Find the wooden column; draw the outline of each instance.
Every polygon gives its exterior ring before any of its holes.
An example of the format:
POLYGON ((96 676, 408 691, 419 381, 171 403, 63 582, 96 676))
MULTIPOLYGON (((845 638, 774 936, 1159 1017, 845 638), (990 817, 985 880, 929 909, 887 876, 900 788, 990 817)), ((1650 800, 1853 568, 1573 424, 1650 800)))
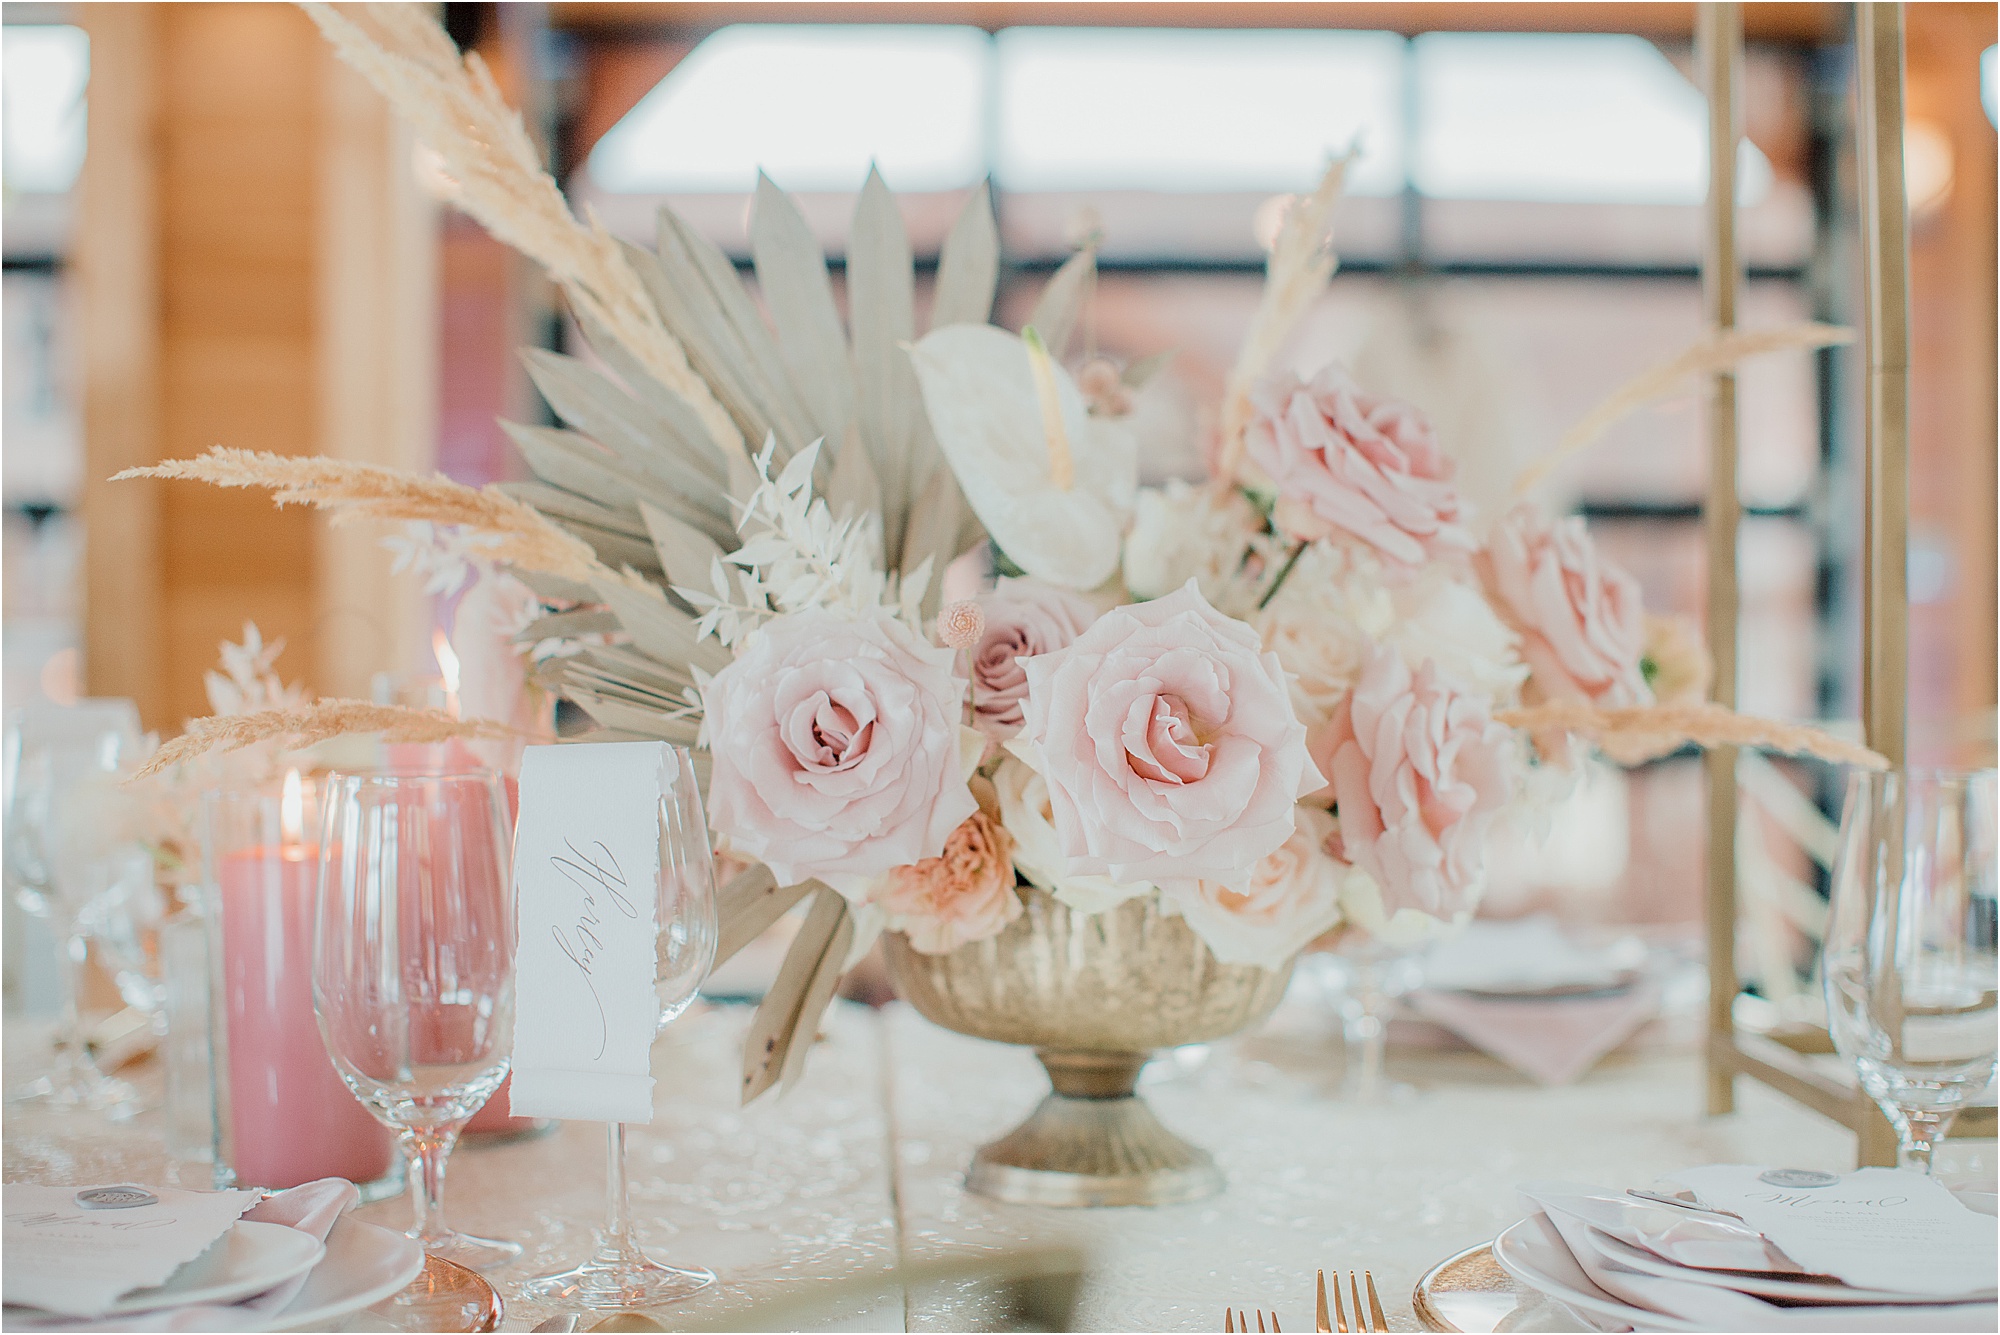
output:
POLYGON ((336 63, 311 21, 291 5, 145 5, 79 7, 92 39, 91 130, 77 248, 86 413, 86 668, 91 691, 137 697, 147 726, 170 732, 208 710, 202 679, 223 639, 238 639, 246 619, 289 644, 279 671, 321 693, 364 693, 374 668, 399 666, 420 637, 421 592, 411 578, 390 578, 378 527, 331 533, 313 512, 275 507, 265 493, 181 483, 103 483, 118 468, 197 454, 216 444, 290 454, 321 453, 422 467, 433 457, 435 352, 431 214, 413 185, 409 144, 378 99, 336 63))
MULTIPOLYGON (((1742 270, 1736 235, 1737 152, 1741 137, 1742 16, 1738 3, 1703 3, 1697 16, 1697 59, 1709 105, 1709 174, 1703 276, 1705 314, 1712 331, 1734 328, 1742 270)), ((1732 370, 1710 375, 1708 389, 1709 489, 1704 513, 1707 559, 1707 640, 1713 663, 1713 699, 1732 709, 1736 704, 1739 600, 1737 561, 1739 529, 1737 379, 1732 370)), ((1708 792, 1707 919, 1710 988, 1708 1025, 1711 1036, 1733 1033, 1737 972, 1735 958, 1737 781, 1735 748, 1715 747, 1705 753, 1708 792)), ((1712 1115, 1734 1110, 1734 1066, 1709 1052, 1706 1107, 1712 1115)))
POLYGON ((159 328, 158 232, 154 148, 157 22, 153 5, 79 5, 76 15, 90 42, 89 146, 79 179, 73 255, 85 464, 82 510, 87 556, 84 575, 85 684, 90 695, 131 697, 150 727, 164 721, 166 694, 161 668, 157 551, 161 487, 148 482, 110 484, 112 473, 157 460, 159 328))
MULTIPOLYGON (((384 100, 357 75, 322 50, 317 218, 317 337, 320 413, 318 451, 330 456, 428 471, 436 457, 438 355, 436 210, 412 172, 414 139, 384 100)), ((433 671, 425 607, 411 575, 393 575, 380 524, 332 525, 321 518, 316 525, 317 612, 311 672, 322 693, 367 699, 372 675, 381 670, 433 671)))
POLYGON ((1900 766, 1906 751, 1908 610, 1907 588, 1909 316, 1907 210, 1903 165, 1903 19, 1901 5, 1870 0, 1859 6, 1855 23, 1861 240, 1863 272, 1863 342, 1867 363, 1864 403, 1862 601, 1862 716, 1867 743, 1900 766))

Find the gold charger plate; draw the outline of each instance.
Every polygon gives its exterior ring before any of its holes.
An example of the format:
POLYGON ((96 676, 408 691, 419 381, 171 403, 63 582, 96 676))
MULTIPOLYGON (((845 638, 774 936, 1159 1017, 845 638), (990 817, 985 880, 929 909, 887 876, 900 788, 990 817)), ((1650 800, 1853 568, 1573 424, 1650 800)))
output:
POLYGON ((496 1289, 483 1277, 465 1266, 434 1256, 428 1256, 418 1277, 403 1290, 367 1309, 368 1315, 382 1324, 368 1323, 364 1328, 403 1331, 446 1332, 490 1332, 499 1329, 505 1307, 496 1289))
POLYGON ((1489 1243, 1467 1249, 1437 1264, 1418 1281, 1412 1296, 1412 1307, 1422 1330, 1487 1335, 1494 1332, 1577 1330, 1573 1317, 1535 1291, 1519 1284, 1498 1265, 1489 1243))

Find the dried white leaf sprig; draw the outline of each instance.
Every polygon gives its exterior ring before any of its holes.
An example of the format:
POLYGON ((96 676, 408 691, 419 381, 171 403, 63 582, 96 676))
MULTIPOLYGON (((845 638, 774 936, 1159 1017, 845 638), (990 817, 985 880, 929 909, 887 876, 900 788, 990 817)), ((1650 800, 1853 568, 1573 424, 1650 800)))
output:
POLYGON ((674 592, 703 613, 696 624, 699 636, 715 635, 725 646, 734 647, 771 617, 817 608, 859 617, 886 608, 921 634, 921 605, 932 574, 928 558, 904 578, 883 573, 874 556, 880 550, 879 515, 869 511, 837 519, 811 489, 812 469, 822 442, 816 441, 799 452, 773 479, 769 470, 776 443, 769 438, 754 461, 759 483, 745 502, 738 528, 745 538, 740 548, 711 562, 711 591, 676 586, 674 592))
POLYGON ((494 535, 424 520, 407 521, 399 533, 386 534, 379 542, 394 555, 392 573, 412 572, 422 579, 424 593, 445 598, 457 593, 493 564, 499 539, 494 535))
POLYGON ((275 662, 286 646, 283 638, 266 644, 256 623, 245 621, 242 644, 224 641, 218 646, 222 670, 204 673, 205 691, 213 712, 218 715, 240 714, 273 707, 291 707, 304 703, 305 695, 302 684, 285 685, 275 670, 275 662))

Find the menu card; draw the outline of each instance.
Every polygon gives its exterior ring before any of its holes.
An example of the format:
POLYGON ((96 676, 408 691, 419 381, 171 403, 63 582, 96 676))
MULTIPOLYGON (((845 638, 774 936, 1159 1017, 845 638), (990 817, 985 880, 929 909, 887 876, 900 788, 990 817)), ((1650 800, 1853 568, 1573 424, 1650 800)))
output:
POLYGON ((194 1192, 163 1187, 144 1188, 159 1200, 154 1204, 105 1209, 87 1209, 78 1204, 78 1195, 92 1188, 11 1184, 4 1187, 4 1272, 4 1303, 30 1306, 68 1317, 102 1316, 125 1292, 166 1282, 180 1266, 198 1257, 262 1198, 257 1191, 194 1192))
POLYGON ((1864 1168, 1823 1186, 1774 1185, 1757 1166, 1720 1165, 1681 1171, 1673 1177, 1693 1190, 1702 1204, 1735 1213, 1810 1273, 1833 1275, 1851 1286, 1944 1299, 1991 1294, 1996 1282, 1996 1219, 1968 1209, 1935 1180, 1920 1173, 1884 1168, 1864 1168))
POLYGON ((521 764, 514 869, 518 911, 517 1000, 510 1103, 513 1116, 642 1123, 652 1119, 651 1047, 657 1031, 655 908, 660 861, 660 802, 674 782, 689 782, 678 753, 664 742, 565 744, 527 747, 521 764))

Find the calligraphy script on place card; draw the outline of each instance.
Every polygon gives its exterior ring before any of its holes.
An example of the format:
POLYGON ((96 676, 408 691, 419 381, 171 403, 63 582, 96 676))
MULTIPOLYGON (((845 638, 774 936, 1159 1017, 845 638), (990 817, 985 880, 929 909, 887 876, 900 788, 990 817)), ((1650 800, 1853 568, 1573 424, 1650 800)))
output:
POLYGON ((1836 1276, 1852 1286, 1946 1299, 1989 1295, 1995 1287, 1996 1220, 1968 1209, 1935 1180, 1917 1172, 1871 1167, 1842 1175, 1837 1183, 1821 1187, 1788 1187, 1764 1181, 1757 1167, 1720 1165, 1676 1172, 1674 1178, 1692 1188, 1702 1204, 1735 1212, 1809 1272, 1836 1276))
POLYGON ((13 1184, 4 1187, 4 1302, 73 1317, 99 1316, 126 1292, 163 1283, 182 1265, 200 1255, 260 1199, 256 1191, 193 1192, 161 1187, 147 1188, 160 1199, 156 1204, 118 1209, 83 1209, 75 1202, 79 1188, 13 1184))
POLYGON ((651 1046, 656 1030, 656 919, 660 797, 681 774, 680 757, 664 742, 530 746, 523 756, 514 861, 518 913, 517 1004, 510 1111, 516 1116, 648 1123, 652 1112, 651 1046))

